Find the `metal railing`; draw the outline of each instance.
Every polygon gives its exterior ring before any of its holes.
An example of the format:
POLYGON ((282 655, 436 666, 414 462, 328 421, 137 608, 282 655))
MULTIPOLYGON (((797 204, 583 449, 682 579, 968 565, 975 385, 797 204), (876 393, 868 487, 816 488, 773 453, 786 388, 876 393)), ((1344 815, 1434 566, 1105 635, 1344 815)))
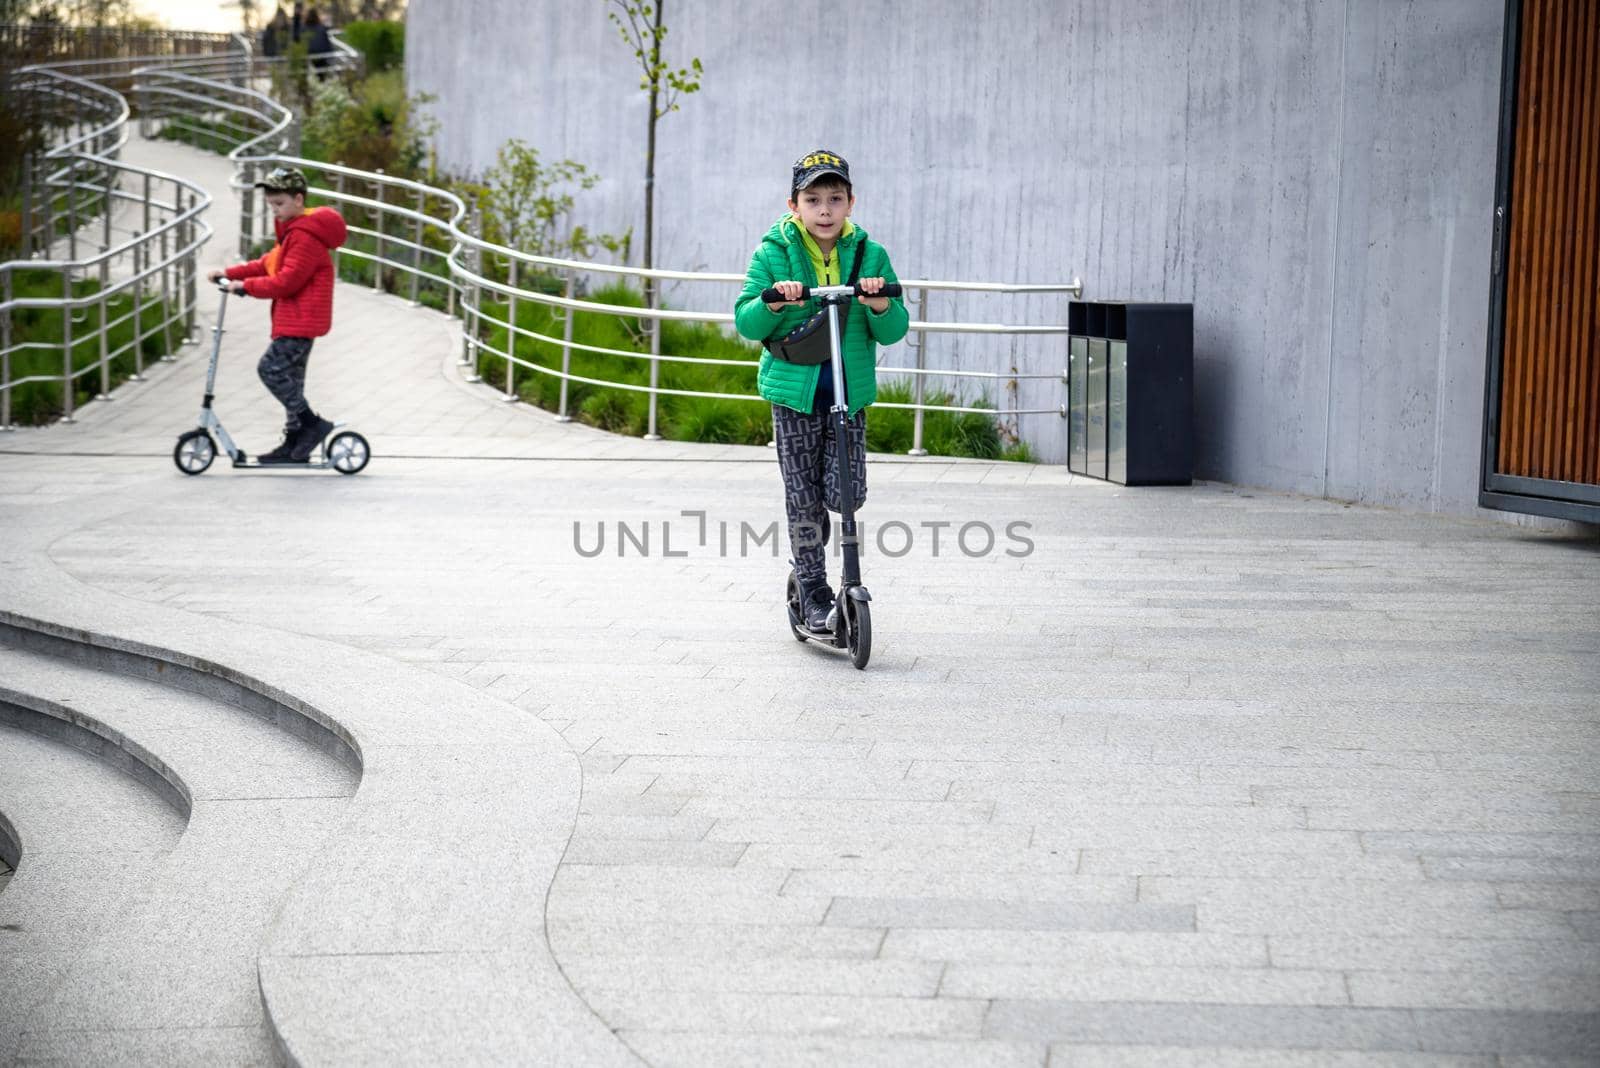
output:
MULTIPOLYGON (((751 366, 751 361, 661 352, 661 324, 666 321, 731 325, 730 312, 684 310, 660 306, 661 283, 714 285, 726 289, 743 284, 744 274, 640 268, 536 255, 483 239, 482 210, 451 191, 413 181, 279 153, 258 156, 238 149, 232 154, 240 175, 235 184, 246 204, 240 242, 243 250, 254 249, 271 232, 264 206, 251 211, 249 182, 272 165, 296 166, 307 172, 317 195, 341 207, 354 236, 367 242, 346 244, 339 256, 372 265, 375 288, 381 288, 384 269, 395 274, 395 293, 408 294, 415 305, 422 291, 441 295, 447 312, 462 318, 460 363, 475 380, 479 358, 486 355, 504 361, 503 397, 514 403, 516 369, 559 379, 557 418, 570 420, 572 383, 648 394, 646 438, 659 438, 659 398, 666 395, 759 402, 757 395, 670 388, 659 383, 663 364, 751 366), (589 345, 573 340, 575 314, 609 314, 646 322, 647 352, 589 345), (574 351, 648 361, 649 384, 586 377, 572 371, 574 351), (647 306, 615 305, 581 297, 594 278, 649 280, 647 306), (541 304, 559 313, 560 336, 529 329, 517 321, 521 304, 541 304), (560 349, 560 369, 529 359, 518 351, 519 340, 560 349), (554 280, 554 287, 527 284, 537 279, 554 280), (507 339, 503 346, 493 340, 497 332, 507 339)), ((1047 285, 1017 285, 902 279, 914 313, 910 326, 915 367, 879 366, 880 374, 901 374, 912 378, 910 402, 879 401, 877 406, 913 410, 912 455, 922 455, 926 412, 980 413, 1001 418, 1038 415, 1065 417, 1066 403, 1030 408, 927 403, 926 383, 931 377, 1001 385, 1012 391, 1021 380, 1052 380, 1065 387, 1065 323, 1033 325, 930 320, 925 315, 931 292, 999 295, 1082 294, 1081 281, 1047 285), (1044 373, 944 369, 927 367, 928 337, 943 334, 1062 337, 1061 367, 1044 373)), ((291 127, 281 121, 274 134, 287 139, 291 127)))
POLYGON ((118 156, 127 139, 128 105, 122 94, 97 82, 49 66, 18 70, 7 86, 49 133, 50 148, 25 162, 20 231, 26 258, 0 264, 0 429, 12 430, 14 399, 19 387, 48 382, 60 386, 62 420, 73 422, 77 389, 84 378, 95 377, 98 397, 109 399, 113 366, 131 356, 131 380, 143 377, 146 340, 159 337, 164 358, 170 358, 192 332, 196 290, 196 254, 211 232, 201 217, 211 200, 204 189, 182 178, 122 163, 118 156), (60 341, 19 340, 13 325, 24 318, 60 317, 60 341), (60 371, 20 373, 19 363, 57 365, 60 371), (38 295, 41 276, 50 295, 38 295))
MULTIPOLYGON (((77 392, 86 378, 95 381, 95 399, 109 399, 114 367, 128 367, 131 382, 144 377, 146 340, 157 340, 165 361, 193 336, 200 249, 213 233, 202 217, 212 200, 206 190, 183 178, 120 162, 131 112, 125 90, 144 76, 157 80, 166 111, 181 110, 190 118, 217 113, 216 148, 268 138, 283 126, 293 128, 294 115, 249 85, 291 69, 288 57, 259 58, 243 36, 165 31, 135 34, 0 26, 0 39, 25 56, 50 60, 17 70, 5 87, 48 136, 48 148, 25 162, 19 220, 24 258, 0 264, 0 429, 13 430, 14 400, 20 388, 43 382, 59 387, 61 420, 74 422, 77 392), (24 316, 59 318, 59 341, 22 340, 13 326, 24 316), (61 370, 39 371, 41 361, 61 370)), ((360 67, 361 56, 336 36, 323 68, 334 72, 360 67)), ((275 150, 293 143, 272 141, 275 150)))
POLYGON ((0 50, 14 57, 19 65, 48 65, 58 68, 66 67, 63 73, 76 73, 69 65, 86 61, 131 56, 173 57, 224 50, 229 46, 230 35, 223 33, 159 29, 141 30, 107 27, 102 28, 74 26, 56 23, 32 24, 0 23, 0 50))
MULTIPOLYGON (((660 397, 677 396, 759 401, 753 393, 724 393, 662 386, 662 365, 682 364, 752 366, 750 360, 661 352, 662 323, 673 321, 729 325, 732 313, 664 307, 663 288, 694 286, 716 290, 727 308, 743 274, 658 270, 537 255, 484 239, 483 208, 451 190, 403 178, 299 157, 296 114, 255 86, 263 60, 251 56, 247 42, 237 42, 230 67, 223 56, 138 67, 132 90, 145 130, 176 123, 203 130, 235 163, 234 187, 241 196, 240 255, 250 255, 273 234, 270 217, 252 182, 273 166, 296 166, 308 173, 313 195, 340 206, 352 238, 339 252, 340 261, 370 268, 373 286, 437 306, 461 320, 461 364, 474 379, 482 357, 495 357, 504 363, 504 397, 516 401, 516 370, 559 379, 558 419, 570 420, 570 386, 575 383, 648 394, 648 438, 658 437, 660 397), (649 341, 646 353, 575 342, 574 316, 588 313, 611 314, 642 322, 649 341), (572 370, 574 351, 647 361, 648 384, 587 377, 572 370), (646 307, 608 304, 584 297, 595 279, 645 282, 646 307), (547 306, 560 326, 560 336, 531 329, 518 321, 518 309, 527 303, 547 306), (524 341, 560 349, 560 369, 529 358, 518 346, 524 341)), ((915 366, 879 366, 880 374, 907 376, 913 393, 909 403, 879 402, 880 406, 914 411, 912 454, 922 454, 926 412, 980 413, 1001 418, 1066 414, 1065 403, 1035 408, 927 403, 926 384, 932 378, 1002 386, 1012 394, 1023 380, 1053 380, 1065 387, 1065 317, 1039 325, 929 320, 928 295, 1082 295, 1079 280, 1047 285, 1017 285, 902 279, 912 316, 909 346, 915 354, 915 366), (929 367, 929 339, 942 335, 1062 338, 1058 361, 1042 360, 1051 370, 994 372, 929 367)))

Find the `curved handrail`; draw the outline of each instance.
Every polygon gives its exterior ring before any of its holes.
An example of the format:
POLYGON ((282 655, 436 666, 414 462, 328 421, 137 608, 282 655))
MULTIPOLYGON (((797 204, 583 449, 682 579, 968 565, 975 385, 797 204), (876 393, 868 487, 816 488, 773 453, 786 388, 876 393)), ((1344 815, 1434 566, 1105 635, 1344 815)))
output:
MULTIPOLYGON (((134 380, 144 373, 144 342, 159 333, 166 359, 174 354, 174 326, 179 345, 187 340, 193 322, 196 254, 213 233, 202 217, 211 200, 205 188, 178 176, 121 162, 119 155, 128 138, 129 103, 124 95, 94 79, 44 63, 20 68, 11 78, 7 90, 28 96, 47 113, 46 126, 65 126, 67 134, 28 164, 24 206, 23 240, 29 252, 37 242, 45 254, 0 263, 0 429, 10 430, 15 390, 33 383, 59 383, 63 421, 72 422, 77 382, 98 371, 100 397, 110 393, 112 364, 132 352, 134 380), (60 343, 13 341, 13 312, 22 309, 56 310, 62 315, 60 343), (53 273, 59 278, 60 296, 18 296, 15 282, 22 273, 53 273), (13 375, 14 357, 42 351, 59 356, 61 373, 13 375), (142 228, 124 237, 112 235, 118 206, 139 205, 142 228), (98 350, 97 360, 78 368, 75 354, 87 344, 98 350), (64 220, 65 256, 51 256, 64 220), (98 283, 91 292, 77 292, 75 282, 96 277, 98 283), (130 309, 113 315, 112 303, 131 296, 130 309), (130 339, 114 345, 110 335, 126 326, 130 339), (99 220, 98 235, 83 231, 79 223, 99 220), (95 251, 80 256, 78 246, 84 240, 96 245, 95 251), (156 324, 147 322, 150 309, 160 309, 156 324), (90 308, 99 308, 97 319, 86 315, 90 308)), ((125 58, 93 62, 124 63, 125 58)))
MULTIPOLYGON (((646 284, 651 303, 644 308, 582 299, 582 282, 592 278, 624 278, 649 283, 735 285, 745 281, 742 274, 643 268, 536 254, 488 240, 481 232, 481 212, 451 189, 299 156, 297 119, 290 109, 248 83, 273 61, 254 56, 251 43, 237 38, 233 52, 197 57, 164 57, 131 70, 143 122, 171 121, 199 111, 230 115, 227 155, 236 168, 232 186, 241 196, 241 254, 270 233, 253 182, 262 169, 282 165, 300 167, 313 177, 312 192, 345 208, 352 233, 372 247, 345 246, 339 256, 372 264, 381 288, 383 271, 410 279, 411 300, 418 301, 422 285, 440 289, 448 311, 462 320, 462 365, 475 366, 479 355, 497 356, 505 362, 507 399, 512 399, 515 367, 556 378, 562 382, 560 416, 567 418, 567 383, 577 382, 649 393, 651 435, 655 435, 657 395, 666 394, 756 400, 755 396, 662 388, 658 376, 661 363, 725 364, 747 362, 661 353, 661 322, 732 323, 730 312, 660 307, 660 285, 646 284), (639 353, 581 345, 572 340, 572 316, 589 313, 613 314, 645 323, 651 337, 650 353, 639 353), (602 381, 572 373, 572 350, 631 356, 649 362, 650 385, 602 381), (514 311, 520 303, 542 304, 556 311, 566 327, 559 340, 517 324, 514 311), (512 342, 522 338, 562 347, 561 370, 527 359, 512 342), (518 283, 530 272, 563 282, 560 294, 518 283), (492 340, 497 329, 508 339, 503 349, 492 340)), ((932 321, 925 316, 927 294, 1034 295, 1083 294, 1080 280, 1042 285, 902 279, 919 313, 911 322, 917 367, 880 367, 880 371, 911 376, 916 399, 908 407, 916 410, 916 451, 920 451, 922 415, 927 410, 978 411, 1001 416, 1065 413, 1065 406, 1005 409, 924 403, 924 381, 931 376, 986 382, 1063 379, 1058 369, 1045 374, 934 369, 924 366, 929 335, 1057 337, 1069 332, 1065 324, 1017 325, 1005 323, 932 321)), ((123 73, 114 61, 98 61, 96 78, 123 73)), ((342 64, 357 53, 336 39, 342 64)))

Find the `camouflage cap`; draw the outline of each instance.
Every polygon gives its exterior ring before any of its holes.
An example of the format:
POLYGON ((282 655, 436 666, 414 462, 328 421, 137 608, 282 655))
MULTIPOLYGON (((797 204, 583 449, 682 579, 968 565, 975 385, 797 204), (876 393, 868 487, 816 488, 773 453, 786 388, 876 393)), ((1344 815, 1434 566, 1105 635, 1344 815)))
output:
POLYGON ((848 164, 841 156, 828 150, 818 149, 803 156, 794 164, 791 193, 797 193, 827 176, 834 176, 842 180, 848 187, 851 183, 848 164))
POLYGON ((303 172, 297 168, 283 167, 276 167, 253 185, 271 192, 282 192, 304 194, 308 191, 308 182, 303 172))

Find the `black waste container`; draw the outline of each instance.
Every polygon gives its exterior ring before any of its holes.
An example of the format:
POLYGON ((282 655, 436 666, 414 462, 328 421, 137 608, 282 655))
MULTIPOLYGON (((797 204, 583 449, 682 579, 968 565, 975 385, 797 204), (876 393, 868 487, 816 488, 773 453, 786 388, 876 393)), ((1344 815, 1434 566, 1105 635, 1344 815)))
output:
POLYGON ((1068 466, 1073 472, 1128 485, 1188 485, 1193 479, 1193 304, 1113 301, 1073 302, 1069 305, 1068 432, 1068 466))

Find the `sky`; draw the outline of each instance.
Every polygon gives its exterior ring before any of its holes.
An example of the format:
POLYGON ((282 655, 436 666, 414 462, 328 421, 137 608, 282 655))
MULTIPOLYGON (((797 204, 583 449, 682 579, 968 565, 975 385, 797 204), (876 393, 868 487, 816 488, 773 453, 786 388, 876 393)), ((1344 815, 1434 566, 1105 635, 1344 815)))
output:
POLYGON ((142 12, 158 19, 168 28, 220 32, 234 32, 243 28, 239 8, 232 4, 225 5, 225 0, 136 0, 135 6, 142 12))

